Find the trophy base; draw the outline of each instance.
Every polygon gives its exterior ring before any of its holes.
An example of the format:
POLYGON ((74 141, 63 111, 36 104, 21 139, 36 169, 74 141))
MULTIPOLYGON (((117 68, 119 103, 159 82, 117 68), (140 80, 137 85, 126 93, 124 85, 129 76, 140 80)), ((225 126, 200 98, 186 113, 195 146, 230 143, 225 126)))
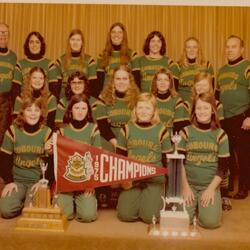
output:
POLYGON ((20 219, 18 219, 17 224, 15 229, 18 230, 46 231, 55 232, 63 232, 66 230, 68 223, 66 216, 64 215, 63 214, 60 208, 47 208, 29 207, 25 207, 22 212, 22 215, 20 219))

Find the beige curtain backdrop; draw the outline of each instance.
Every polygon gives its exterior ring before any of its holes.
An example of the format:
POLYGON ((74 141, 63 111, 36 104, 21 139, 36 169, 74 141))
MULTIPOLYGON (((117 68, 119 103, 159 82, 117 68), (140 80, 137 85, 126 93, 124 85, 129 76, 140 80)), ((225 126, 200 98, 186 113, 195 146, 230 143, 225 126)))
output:
POLYGON ((78 4, 28 4, 0 3, 0 21, 9 24, 11 33, 10 43, 9 47, 17 53, 19 59, 23 57, 23 44, 29 32, 34 31, 39 31, 45 38, 47 47, 46 54, 47 58, 55 59, 65 51, 67 37, 72 28, 79 28, 83 31, 86 42, 86 52, 95 57, 103 50, 105 43, 107 33, 111 24, 118 21, 124 23, 128 31, 129 47, 136 50, 141 54, 144 41, 148 33, 154 30, 158 30, 163 33, 167 41, 167 52, 170 57, 175 60, 179 59, 183 49, 183 41, 190 36, 195 36, 200 40, 205 58, 211 61, 216 69, 225 63, 224 48, 225 38, 232 34, 239 35, 245 42, 245 57, 249 58, 250 52, 250 31, 249 27, 250 19, 250 7, 213 7, 155 6, 133 5, 100 5, 78 4))

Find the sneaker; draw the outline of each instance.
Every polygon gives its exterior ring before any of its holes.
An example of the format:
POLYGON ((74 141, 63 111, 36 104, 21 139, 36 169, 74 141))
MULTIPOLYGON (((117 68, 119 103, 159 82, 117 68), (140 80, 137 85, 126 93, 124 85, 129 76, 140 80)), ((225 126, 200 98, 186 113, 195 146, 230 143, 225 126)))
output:
POLYGON ((228 211, 232 209, 232 205, 230 199, 227 197, 222 197, 222 208, 224 211, 228 211))

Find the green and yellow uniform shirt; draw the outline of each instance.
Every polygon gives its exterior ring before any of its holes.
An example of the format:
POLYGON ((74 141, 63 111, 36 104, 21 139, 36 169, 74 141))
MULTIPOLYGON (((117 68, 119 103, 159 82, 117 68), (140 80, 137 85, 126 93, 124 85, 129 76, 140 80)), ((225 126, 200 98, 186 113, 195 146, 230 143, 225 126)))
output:
POLYGON ((185 168, 188 181, 190 184, 198 186, 207 186, 211 183, 213 179, 216 174, 218 167, 218 158, 229 157, 229 147, 228 138, 224 130, 220 128, 213 130, 210 129, 206 130, 200 129, 194 126, 195 125, 191 125, 184 128, 180 133, 182 139, 178 146, 180 150, 185 151, 186 153, 185 168))
MULTIPOLYGON (((119 50, 113 50, 109 59, 109 63, 104 69, 102 66, 103 56, 101 53, 98 57, 97 62, 97 70, 98 72, 102 72, 105 74, 104 83, 103 87, 104 86, 108 83, 112 75, 113 75, 114 69, 116 69, 120 64, 121 57, 120 52, 119 50)), ((138 56, 137 52, 130 49, 128 49, 128 54, 131 59, 129 63, 128 62, 128 67, 133 71, 139 70, 138 56)))
POLYGON ((66 127, 62 128, 60 128, 60 134, 62 135, 81 142, 86 144, 94 146, 100 148, 101 146, 100 133, 96 124, 87 122, 84 127, 80 128, 74 128, 72 124, 68 124, 66 127))
POLYGON ((187 101, 191 103, 192 90, 194 83, 194 79, 195 75, 201 72, 206 72, 210 74, 213 79, 214 75, 214 71, 212 66, 210 62, 207 62, 203 65, 205 66, 198 67, 195 62, 193 63, 188 63, 188 65, 187 66, 183 66, 179 65, 179 81, 178 92, 184 101, 187 101))
POLYGON ((217 89, 220 93, 220 100, 223 106, 225 118, 229 118, 243 113, 249 108, 250 100, 250 96, 249 92, 250 88, 250 61, 244 59, 239 62, 233 65, 227 64, 220 68, 218 73, 217 82, 217 89))
POLYGON ((29 72, 32 68, 36 66, 41 68, 44 70, 49 84, 52 83, 57 82, 58 78, 58 72, 54 62, 46 58, 42 58, 38 60, 34 60, 26 58, 19 61, 18 62, 15 68, 13 82, 21 86, 21 89, 23 89, 23 85, 26 81, 29 72))
POLYGON ((67 68, 64 67, 65 61, 65 54, 64 54, 56 61, 56 65, 58 69, 60 77, 62 80, 62 84, 61 95, 59 96, 63 97, 65 94, 65 88, 68 82, 68 79, 71 74, 77 71, 84 73, 89 81, 92 80, 97 79, 96 72, 96 64, 94 58, 87 54, 84 54, 84 61, 80 63, 80 57, 71 57, 71 59, 67 68))
POLYGON ((13 77, 14 74, 13 74, 15 67, 17 58, 15 53, 13 51, 9 50, 5 53, 1 53, 0 51, 0 93, 5 93, 10 91, 13 77))
POLYGON ((172 73, 174 78, 178 79, 179 69, 177 63, 165 56, 156 59, 148 56, 142 56, 140 57, 139 58, 139 62, 141 78, 141 92, 151 92, 151 87, 153 78, 156 73, 162 68, 169 69, 172 73))
MULTIPOLYGON (((117 147, 126 152, 128 157, 142 162, 147 163, 153 164, 157 166, 162 166, 162 153, 168 153, 172 152, 172 148, 168 131, 162 123, 155 124, 148 127, 142 127, 137 124, 133 122, 129 122, 129 123, 125 125, 124 129, 121 129, 119 135, 118 140, 117 147)), ((159 176, 157 177, 153 177, 150 181, 161 183, 165 181, 165 176, 159 176)))
POLYGON ((14 181, 24 183, 35 183, 39 180, 41 176, 41 172, 40 165, 41 157, 44 153, 44 144, 49 138, 51 134, 51 129, 43 125, 40 129, 33 133, 29 133, 19 128, 15 125, 11 125, 10 129, 6 131, 3 143, 1 149, 5 153, 11 155, 13 154, 13 170, 12 170, 14 181))

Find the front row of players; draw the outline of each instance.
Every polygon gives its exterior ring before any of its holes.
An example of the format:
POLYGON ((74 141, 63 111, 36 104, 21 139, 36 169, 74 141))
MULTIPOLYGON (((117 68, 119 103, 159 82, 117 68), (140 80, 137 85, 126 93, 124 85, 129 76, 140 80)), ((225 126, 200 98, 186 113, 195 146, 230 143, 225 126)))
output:
MULTIPOLYGON (((29 202, 30 194, 36 191, 41 174, 39 165, 41 157, 51 158, 52 150, 52 130, 44 124, 51 125, 50 121, 58 110, 61 116, 56 118, 58 133, 97 147, 106 147, 120 154, 158 166, 167 166, 166 153, 173 151, 169 135, 174 131, 180 131, 182 138, 179 149, 186 154, 185 166, 183 170, 183 196, 188 206, 187 210, 192 222, 194 214, 198 212, 198 220, 201 226, 208 228, 215 228, 221 225, 221 206, 220 183, 227 173, 229 153, 227 136, 220 126, 217 109, 219 105, 211 93, 203 93, 211 91, 211 80, 207 74, 199 75, 199 83, 203 80, 204 86, 196 85, 193 105, 191 109, 191 125, 185 126, 188 122, 188 115, 184 104, 174 90, 174 84, 170 73, 164 70, 159 71, 155 76, 153 93, 147 93, 139 94, 130 71, 126 66, 120 66, 114 73, 113 77, 101 94, 98 100, 88 99, 88 82, 84 75, 78 72, 71 74, 64 98, 60 100, 57 110, 52 104, 53 100, 46 87, 45 75, 39 67, 31 70, 23 95, 16 105, 16 117, 9 129, 6 131, 1 149, 2 166, 1 173, 6 183, 1 195, 0 204, 0 212, 2 217, 11 218, 20 214, 24 204, 29 202), (92 113, 97 122, 98 126, 93 121, 92 113), (39 80, 35 81, 36 76, 39 80)), ((118 199, 117 210, 118 218, 123 221, 135 221, 140 220, 151 224, 153 216, 159 217, 159 212, 163 205, 161 197, 165 191, 165 175, 140 181, 121 183, 122 190, 118 199)), ((68 219, 76 219, 83 222, 90 222, 97 219, 97 201, 94 190, 90 189, 82 192, 64 193, 59 193, 57 202, 63 208, 68 219)))

